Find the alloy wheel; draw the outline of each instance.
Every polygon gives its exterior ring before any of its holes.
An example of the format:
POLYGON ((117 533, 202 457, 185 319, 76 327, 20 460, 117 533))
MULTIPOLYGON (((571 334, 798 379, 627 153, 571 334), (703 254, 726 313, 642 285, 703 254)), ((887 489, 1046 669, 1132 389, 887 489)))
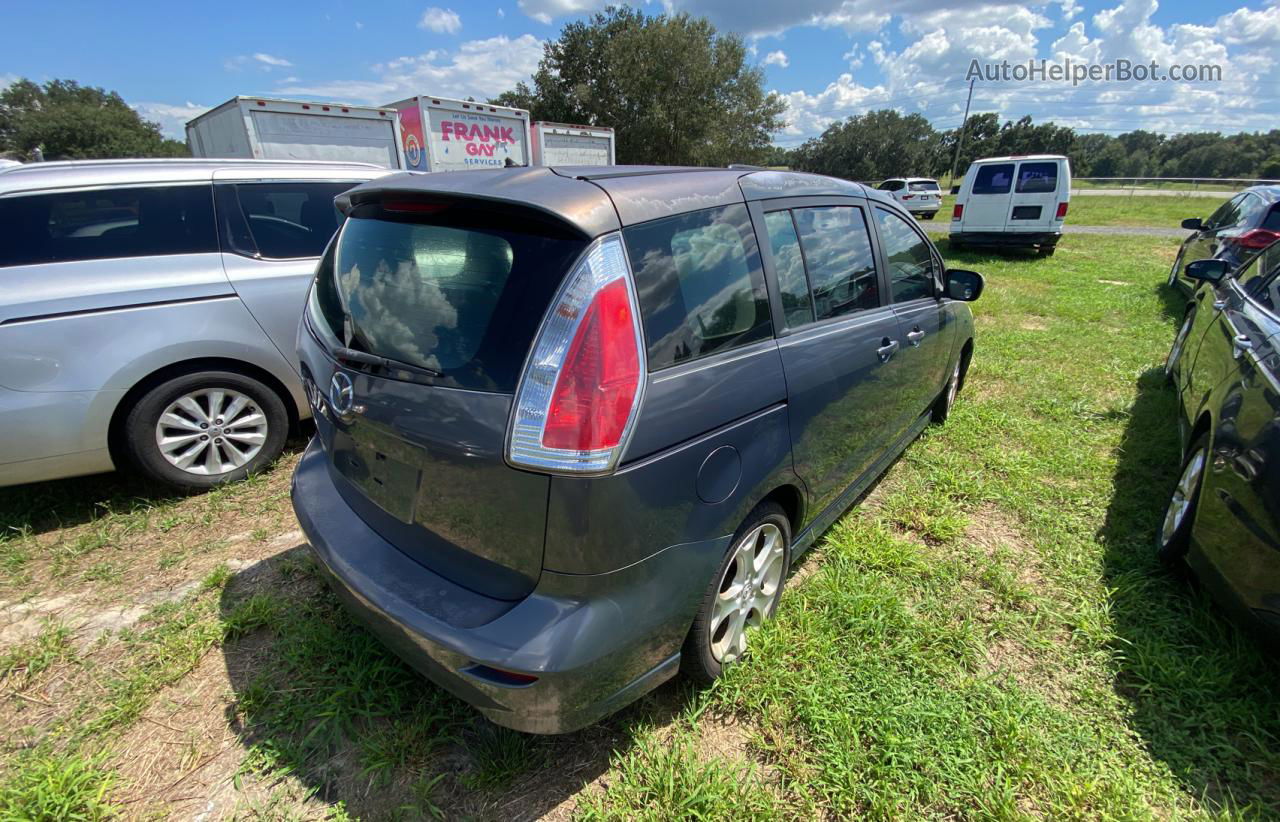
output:
POLYGON ((952 408, 957 397, 960 378, 960 361, 957 362, 947 388, 946 406, 948 411, 952 408))
POLYGON ((747 646, 747 629, 758 627, 770 613, 780 591, 784 569, 785 544, 781 529, 771 522, 765 522, 744 536, 734 549, 734 557, 726 568, 720 583, 708 627, 711 653, 718 662, 725 664, 738 660, 745 654, 747 646))
POLYGON ((1188 460, 1171 498, 1164 521, 1161 533, 1161 545, 1168 545, 1179 532, 1192 508, 1194 499, 1206 461, 1206 453, 1204 449, 1199 449, 1188 460))
POLYGON ((227 388, 202 388, 182 395, 169 404, 156 423, 155 432, 157 446, 164 459, 172 465, 187 473, 204 476, 212 476, 227 473, 243 466, 256 457, 268 439, 268 418, 249 395, 227 388))

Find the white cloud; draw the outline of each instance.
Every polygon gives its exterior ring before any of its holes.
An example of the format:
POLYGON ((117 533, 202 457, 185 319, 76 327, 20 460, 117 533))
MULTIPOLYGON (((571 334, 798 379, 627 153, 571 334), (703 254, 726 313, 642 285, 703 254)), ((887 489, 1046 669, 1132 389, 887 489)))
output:
POLYGON ((364 26, 364 23, 360 21, 355 21, 354 25, 357 30, 363 30, 364 26))
POLYGON ((789 60, 787 54, 781 50, 775 50, 767 54, 763 61, 763 65, 775 65, 786 69, 789 65, 789 60))
POLYGON ((260 52, 253 54, 253 59, 263 64, 274 67, 290 67, 294 64, 287 59, 260 52))
POLYGON ((429 93, 458 98, 473 96, 477 99, 486 99, 514 87, 517 82, 527 81, 535 70, 543 54, 542 42, 529 33, 516 38, 504 36, 464 42, 456 49, 435 49, 420 55, 400 57, 369 67, 376 80, 342 80, 304 85, 285 85, 275 90, 277 94, 312 96, 378 105, 417 94, 429 93))
POLYGON ((201 105, 190 102, 178 105, 155 102, 139 102, 130 104, 144 119, 158 123, 165 136, 180 140, 185 140, 185 124, 190 120, 209 110, 210 106, 201 105))
POLYGON ((287 59, 262 52, 258 52, 251 55, 240 55, 227 59, 224 63, 224 68, 229 71, 239 71, 252 67, 257 68, 265 72, 269 72, 277 68, 293 67, 293 63, 287 59))
POLYGON ((436 7, 430 7, 423 14, 418 24, 419 28, 439 33, 455 34, 463 28, 459 15, 451 9, 443 9, 436 7))

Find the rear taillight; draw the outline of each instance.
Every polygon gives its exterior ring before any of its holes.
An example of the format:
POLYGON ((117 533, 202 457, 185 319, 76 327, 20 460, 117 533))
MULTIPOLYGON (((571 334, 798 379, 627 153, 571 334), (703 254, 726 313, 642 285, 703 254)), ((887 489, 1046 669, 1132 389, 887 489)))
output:
POLYGON ((1280 238, 1280 234, 1266 229, 1257 228, 1249 231, 1234 239, 1235 244, 1248 249, 1258 250, 1266 248, 1280 238))
POLYGON ((515 466, 557 471, 595 473, 611 470, 616 465, 637 412, 644 370, 643 346, 636 299, 620 234, 612 234, 594 242, 568 277, 544 319, 515 397, 507 460, 515 466))
POLYGON ((1069 203, 1067 202, 1062 202, 1057 205, 1057 209, 1055 219, 1062 220, 1067 216, 1069 203))
POLYGON ((914 195, 908 194, 904 195, 903 194, 903 201, 912 199, 914 195))
POLYGON ((964 204, 955 204, 953 208, 952 221, 962 220, 964 204))

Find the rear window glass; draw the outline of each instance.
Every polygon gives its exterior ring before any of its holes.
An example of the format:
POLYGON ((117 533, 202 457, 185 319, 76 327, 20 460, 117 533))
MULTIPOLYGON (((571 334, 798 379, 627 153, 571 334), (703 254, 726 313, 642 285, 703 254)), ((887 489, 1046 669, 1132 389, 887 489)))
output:
POLYGON ((210 185, 123 188, 0 198, 0 267, 44 263, 218 252, 210 185))
POLYGON ((750 220, 745 206, 735 205, 652 221, 626 229, 624 235, 636 281, 651 371, 769 337, 772 333, 767 294, 750 220))
POLYGON ((317 278, 317 299, 333 334, 351 347, 441 372, 440 385, 512 393, 535 332, 554 291, 586 245, 585 240, 538 232, 526 221, 511 226, 482 214, 444 215, 428 223, 351 216, 338 240, 332 269, 322 265, 317 278))
POLYGON ((910 190, 918 192, 927 191, 937 191, 940 189, 936 181, 916 181, 909 184, 910 190))
POLYGON ((1056 191, 1057 183, 1058 164, 1054 162, 1029 162, 1020 164, 1016 193, 1050 193, 1056 191))
POLYGON ((1014 164, 992 164, 979 166, 976 173, 971 193, 977 195, 988 194, 1001 194, 1008 193, 1011 189, 1014 170, 1014 164))

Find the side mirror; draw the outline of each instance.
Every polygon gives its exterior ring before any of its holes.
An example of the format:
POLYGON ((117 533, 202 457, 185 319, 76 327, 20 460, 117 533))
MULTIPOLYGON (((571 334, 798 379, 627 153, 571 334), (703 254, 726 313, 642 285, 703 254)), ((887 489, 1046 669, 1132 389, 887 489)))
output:
POLYGON ((1181 221, 1181 228, 1192 231, 1200 231, 1204 227, 1201 218, 1188 218, 1181 221))
POLYGON ((961 185, 952 185, 950 191, 951 194, 954 195, 960 193, 961 185))
POLYGON ((1226 261, 1218 259, 1204 259, 1191 262, 1184 269, 1184 275, 1189 279, 1216 284, 1226 277, 1230 267, 1226 261))
POLYGON ((952 299, 960 301, 973 301, 978 299, 984 289, 984 279, 982 275, 976 272, 958 269, 948 269, 946 273, 947 283, 947 295, 952 299))

